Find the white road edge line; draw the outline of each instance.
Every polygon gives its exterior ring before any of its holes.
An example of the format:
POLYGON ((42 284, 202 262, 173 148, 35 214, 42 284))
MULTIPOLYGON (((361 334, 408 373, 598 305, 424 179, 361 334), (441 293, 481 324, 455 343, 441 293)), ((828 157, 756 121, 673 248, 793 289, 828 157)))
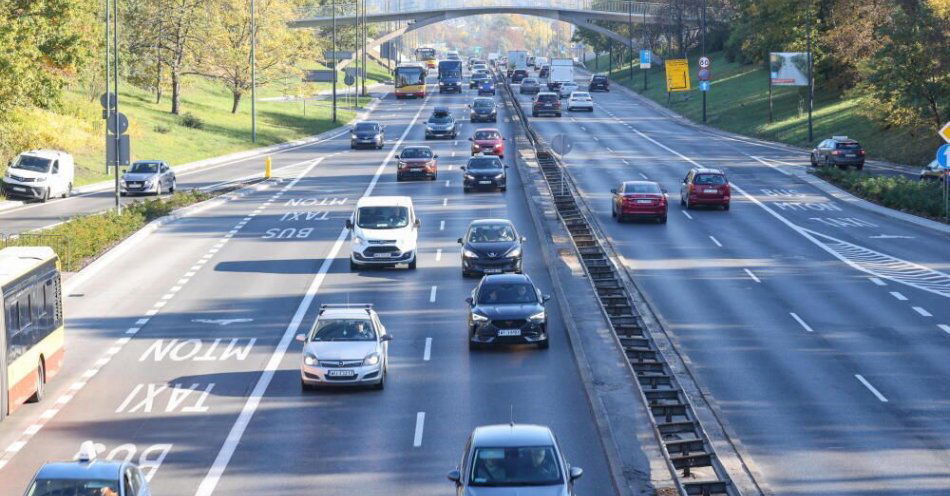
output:
POLYGON ((684 210, 681 210, 681 213, 688 218, 688 219, 693 220, 693 218, 689 213, 684 210))
POLYGON ((869 383, 863 376, 859 374, 855 374, 855 377, 869 390, 875 395, 880 402, 887 403, 888 399, 869 383))
POLYGON ((795 313, 790 311, 790 315, 808 332, 814 333, 814 330, 802 319, 795 313))
POLYGON ((421 447, 422 443, 423 434, 425 418, 425 412, 418 412, 416 417, 415 432, 413 442, 413 447, 421 447))
POLYGON ((752 272, 749 269, 745 268, 743 269, 747 274, 750 278, 751 278, 757 283, 761 283, 761 280, 752 272))
POLYGON ((425 361, 429 361, 431 357, 431 353, 432 339, 431 337, 427 337, 425 342, 425 346, 423 360, 425 361))
MULTIPOLYGON (((195 496, 208 496, 212 495, 240 442, 243 435, 262 399, 291 342, 305 315, 312 304, 319 289, 332 263, 337 256, 349 234, 348 230, 344 228, 340 233, 330 252, 323 262, 318 272, 314 277, 285 332, 264 369, 227 436, 212 465, 195 492, 195 496)), ((423 103, 396 143, 381 163, 362 196, 370 196, 380 177, 414 125, 425 106, 423 103)))
POLYGON ((938 324, 938 327, 942 330, 946 332, 948 334, 950 334, 950 325, 942 324, 938 324))
POLYGON ((716 244, 718 247, 722 248, 723 246, 715 237, 710 235, 709 237, 715 245, 716 244))

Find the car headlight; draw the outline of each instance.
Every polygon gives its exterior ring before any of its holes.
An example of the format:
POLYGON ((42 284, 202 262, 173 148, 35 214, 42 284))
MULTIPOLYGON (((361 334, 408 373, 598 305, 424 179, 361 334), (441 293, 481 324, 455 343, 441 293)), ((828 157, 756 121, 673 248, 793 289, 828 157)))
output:
POLYGON ((357 135, 355 133, 351 133, 351 139, 357 139, 357 135))
POLYGON ((522 251, 520 246, 518 246, 509 251, 507 254, 508 257, 517 257, 521 255, 521 251, 522 251))
POLYGON ((464 175, 465 179, 474 180, 476 179, 475 176, 474 176, 470 174, 466 174, 464 175))
POLYGON ((472 317, 473 321, 480 322, 487 321, 489 320, 487 316, 481 315, 476 313, 472 313, 472 317))
POLYGON ((464 249, 463 252, 463 257, 470 258, 479 258, 478 254, 468 249, 464 249))
POLYGON ((365 244, 365 239, 360 236, 356 235, 354 235, 353 238, 353 242, 360 245, 365 244))
POLYGON ((151 187, 155 181, 154 178, 151 178, 146 180, 145 179, 144 183, 146 187, 151 187))
POLYGON ((501 173, 494 176, 494 179, 503 179, 505 176, 505 174, 503 173, 501 173))
POLYGON ((368 366, 377 365, 380 361, 380 356, 377 352, 373 352, 365 357, 363 361, 363 366, 368 366))
POLYGON ((545 311, 542 311, 537 313, 530 316, 528 320, 535 322, 542 322, 546 319, 545 311))
POLYGON ((307 352, 304 356, 304 363, 309 366, 311 366, 316 365, 318 360, 316 356, 312 354, 308 353, 307 352))

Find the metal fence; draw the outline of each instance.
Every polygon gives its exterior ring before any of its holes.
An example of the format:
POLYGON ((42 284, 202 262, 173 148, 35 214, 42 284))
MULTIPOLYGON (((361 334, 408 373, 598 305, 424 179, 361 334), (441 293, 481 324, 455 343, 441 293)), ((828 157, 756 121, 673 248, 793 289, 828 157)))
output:
POLYGON ((12 235, 8 235, 0 233, 0 249, 8 247, 23 246, 50 246, 59 257, 62 264, 63 270, 68 271, 74 270, 72 257, 72 253, 69 239, 63 235, 42 233, 21 233, 12 235))
MULTIPOLYGON (((366 0, 366 14, 392 14, 492 7, 523 8, 551 8, 566 9, 589 12, 611 13, 654 16, 665 15, 669 10, 668 6, 660 3, 611 0, 547 0, 542 3, 523 0, 481 0, 475 5, 466 5, 456 0, 366 0)), ((318 18, 331 17, 333 13, 333 6, 321 6, 304 9, 301 13, 302 18, 318 18)), ((357 2, 339 2, 336 7, 336 15, 342 17, 355 15, 357 2)))

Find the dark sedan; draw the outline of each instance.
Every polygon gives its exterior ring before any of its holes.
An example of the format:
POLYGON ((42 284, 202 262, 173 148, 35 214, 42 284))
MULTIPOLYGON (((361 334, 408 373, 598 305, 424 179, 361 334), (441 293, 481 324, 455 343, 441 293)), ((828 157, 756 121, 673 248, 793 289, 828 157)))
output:
POLYGON ((471 89, 478 88, 482 83, 491 79, 491 77, 486 71, 474 72, 470 78, 469 87, 471 89))
POLYGON ((473 103, 469 105, 470 111, 470 122, 497 122, 497 111, 495 102, 493 98, 482 97, 474 99, 473 103))
POLYGON ((478 274, 497 274, 507 272, 521 273, 523 264, 522 257, 522 244, 526 239, 519 235, 510 221, 503 219, 482 219, 474 221, 470 224, 465 236, 458 239, 458 243, 462 245, 462 277, 468 277, 478 274))
POLYGON ((470 349, 477 349, 483 345, 496 344, 535 344, 542 349, 548 348, 549 344, 544 303, 550 299, 550 295, 542 295, 527 275, 521 274, 501 274, 497 275, 486 275, 472 292, 472 296, 466 299, 469 305, 469 315, 468 320, 470 349))
POLYGON ((507 187, 507 183, 506 170, 508 166, 504 165, 500 158, 493 156, 476 156, 470 158, 466 166, 460 167, 464 174, 463 181, 463 191, 466 193, 476 189, 497 189, 505 193, 507 187))
POLYGON ((379 122, 371 121, 362 121, 355 124, 351 132, 351 149, 355 149, 359 147, 372 147, 376 149, 382 149, 385 141, 384 127, 379 122))

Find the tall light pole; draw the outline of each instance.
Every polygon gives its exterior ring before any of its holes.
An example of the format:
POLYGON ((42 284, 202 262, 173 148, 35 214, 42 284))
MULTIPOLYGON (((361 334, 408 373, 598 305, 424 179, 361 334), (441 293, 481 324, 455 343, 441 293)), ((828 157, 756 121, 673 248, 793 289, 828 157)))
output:
POLYGON ((629 44, 629 48, 631 56, 629 71, 629 75, 632 83, 634 76, 634 70, 633 66, 634 64, 633 35, 632 10, 633 12, 633 2, 628 2, 628 24, 629 44))
POLYGON ((255 0, 251 0, 250 4, 251 44, 250 48, 251 70, 251 104, 252 136, 252 143, 256 143, 256 52, 256 33, 255 0))
POLYGON ((810 144, 813 140, 813 123, 812 118, 814 94, 813 66, 812 43, 811 37, 812 23, 812 1, 809 0, 808 4, 807 23, 806 30, 807 46, 809 94, 808 113, 808 141, 810 144))
MULTIPOLYGON (((705 41, 707 27, 706 22, 707 0, 704 0, 703 4, 702 21, 702 36, 701 40, 702 50, 702 56, 706 57, 706 45, 705 41)), ((707 91, 701 91, 702 95, 702 119, 703 123, 707 123, 707 91)))
POLYGON ((332 120, 335 124, 337 121, 337 75, 336 52, 337 48, 336 41, 336 0, 332 0, 332 32, 331 36, 332 40, 332 48, 330 62, 333 71, 332 84, 332 120))
POLYGON ((363 0, 363 20, 362 43, 363 44, 362 61, 363 69, 361 73, 362 87, 362 95, 367 96, 366 83, 367 61, 368 26, 367 19, 367 4, 366 0, 363 0))

